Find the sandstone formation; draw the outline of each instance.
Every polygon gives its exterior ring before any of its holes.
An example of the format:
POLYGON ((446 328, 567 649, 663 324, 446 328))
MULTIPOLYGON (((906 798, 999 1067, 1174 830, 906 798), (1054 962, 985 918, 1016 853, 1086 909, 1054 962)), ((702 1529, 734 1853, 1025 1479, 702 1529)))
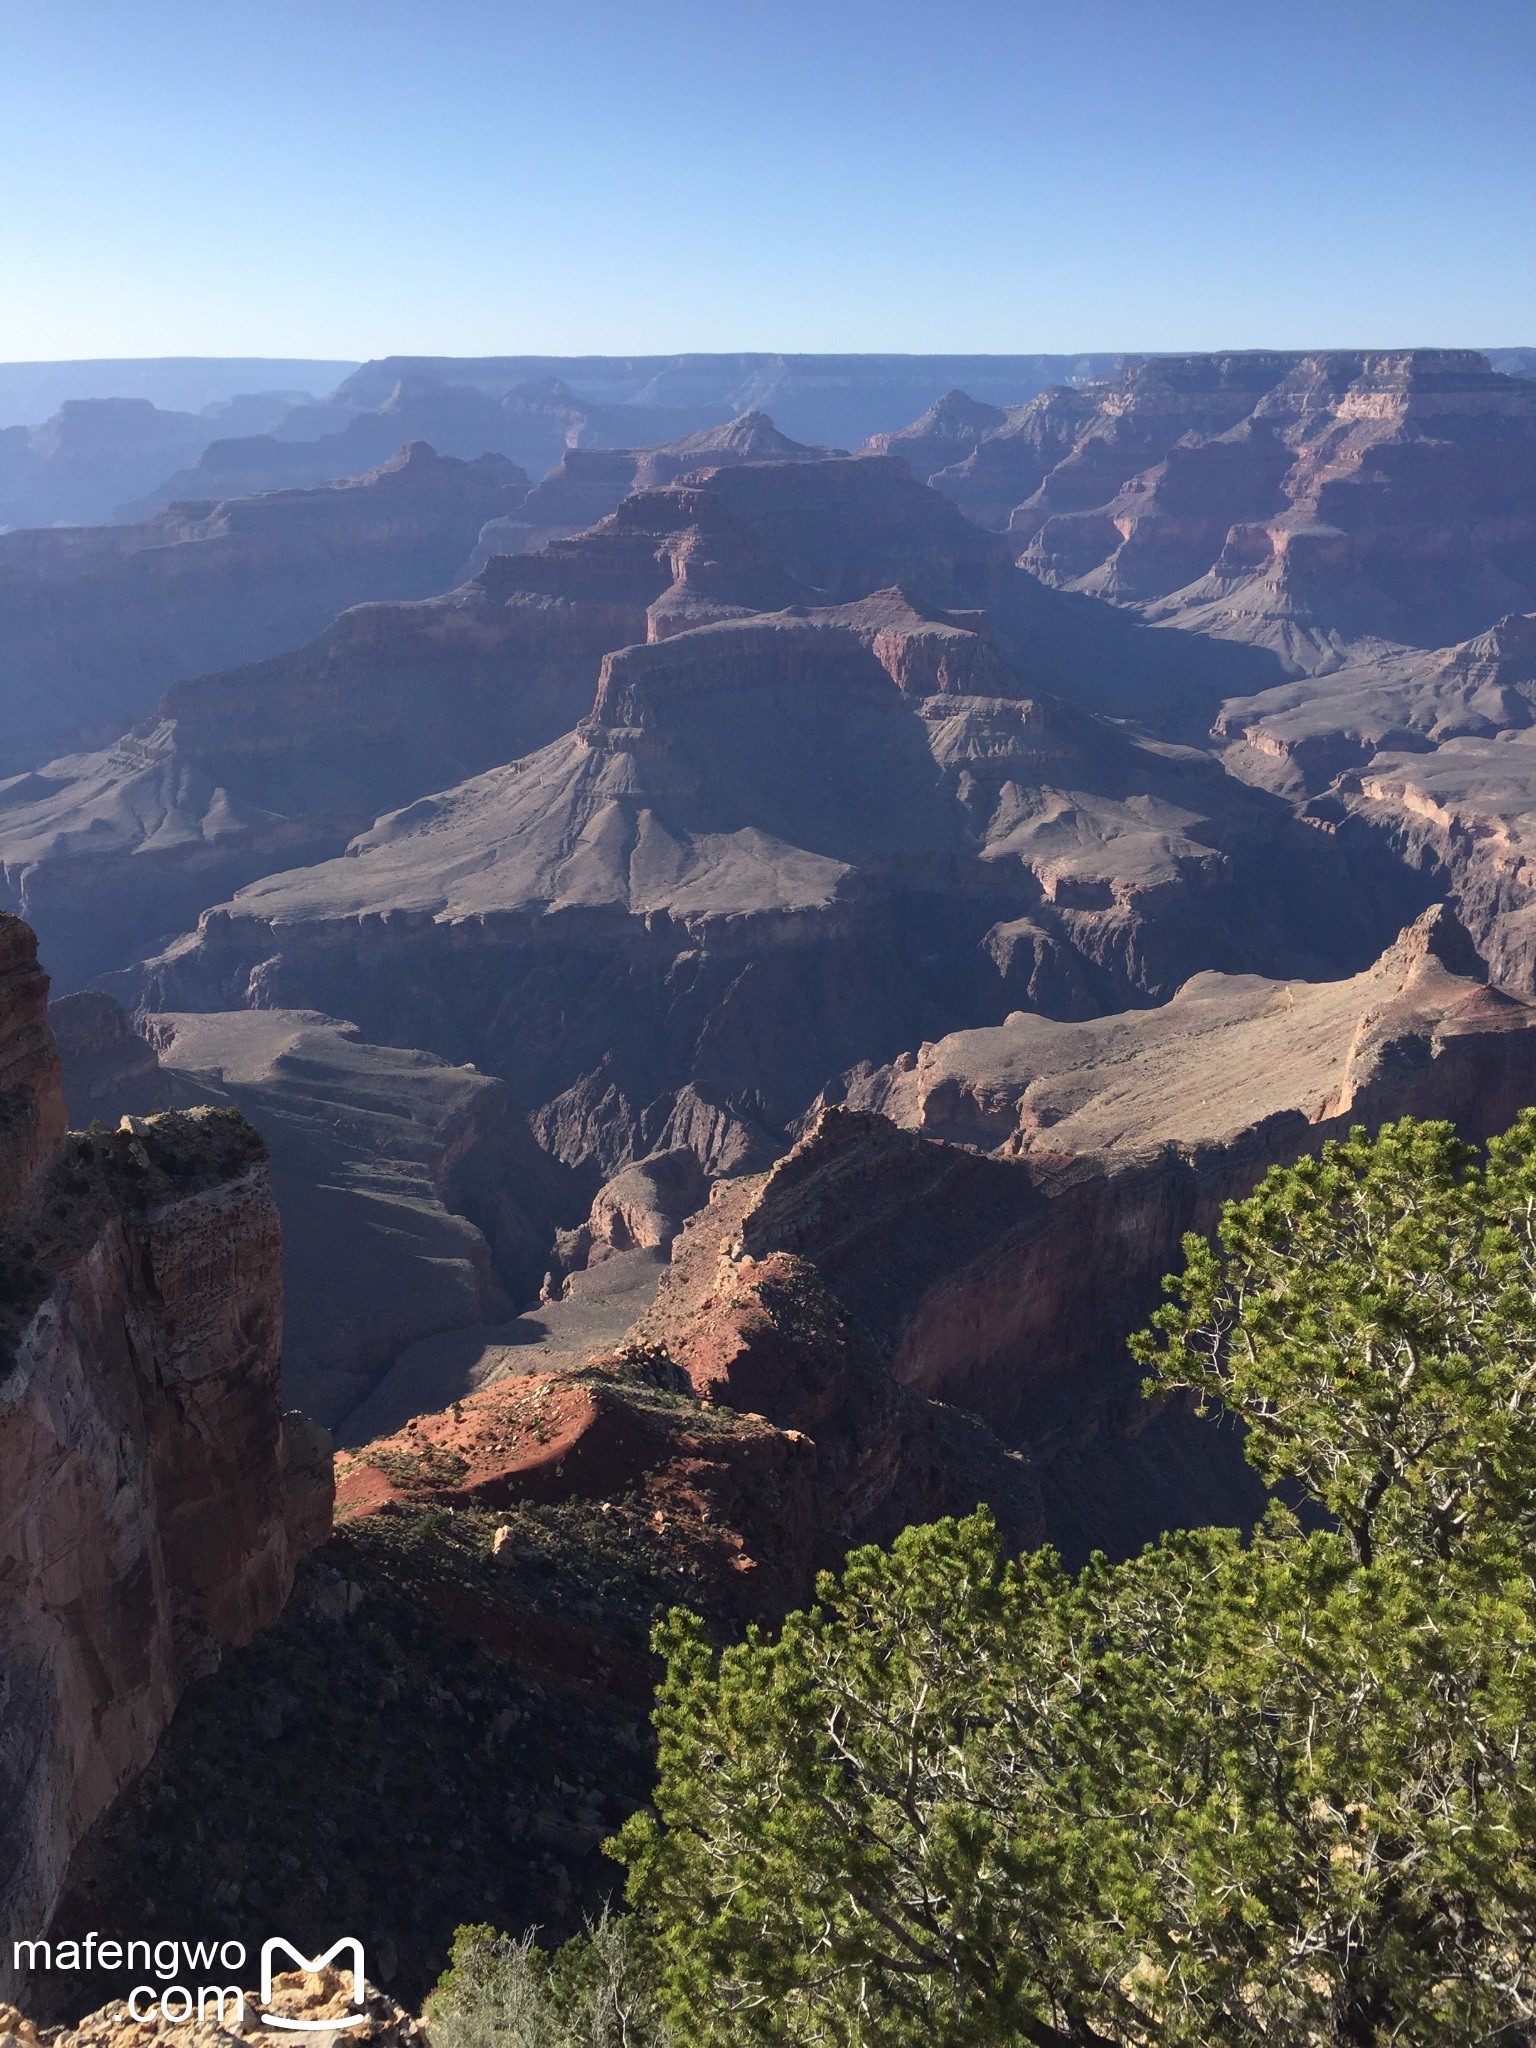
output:
POLYGON ((277 1222, 261 1140, 236 1112, 198 1110, 131 1121, 111 1133, 65 1135, 58 1062, 44 1019, 46 984, 25 926, 5 920, 0 1012, 5 1118, 0 1140, 0 1561, 0 1982, 11 1982, 10 1937, 44 1927, 72 1848, 103 1806, 147 1761, 189 1675, 275 1618, 291 1585, 296 1560, 329 1529, 329 1452, 301 1416, 284 1423, 277 1394, 281 1303, 277 1222))
POLYGON ((536 484, 517 508, 485 523, 466 566, 466 575, 475 576, 494 555, 536 553, 551 542, 591 528, 614 512, 634 487, 639 458, 633 450, 568 448, 557 465, 536 484))
POLYGON ((298 652, 179 684, 163 698, 159 717, 98 752, 63 757, 0 790, 0 857, 8 902, 38 925, 68 988, 125 964, 192 923, 204 905, 277 866, 335 855, 382 811, 551 739, 588 710, 599 663, 608 647, 645 634, 645 606, 598 590, 592 601, 526 590, 495 565, 447 597, 405 605, 358 607, 298 652))
POLYGON ((624 1168, 604 1183, 594 1198, 586 1220, 576 1228, 556 1234, 557 1270, 564 1274, 584 1272, 621 1254, 638 1250, 668 1254, 684 1221, 707 1200, 709 1185, 697 1154, 686 1146, 656 1153, 624 1168))
POLYGON ((699 1601, 716 1618, 771 1621, 810 1595, 813 1569, 839 1563, 852 1543, 893 1538, 907 1524, 990 1502, 1011 1543, 1037 1542, 1042 1522, 1033 1474, 971 1415, 940 1406, 896 1383, 888 1360, 836 1302, 807 1261, 776 1254, 757 1262, 743 1254, 739 1228, 761 1188, 761 1177, 721 1184, 678 1246, 657 1302, 622 1348, 561 1372, 515 1371, 338 1459, 338 1512, 344 1522, 400 1503, 470 1505, 505 1513, 520 1503, 583 1500, 674 1526, 691 1551, 699 1601))
POLYGON ((1026 1015, 928 1044, 884 1068, 850 1073, 800 1146, 774 1169, 742 1223, 741 1248, 754 1259, 777 1251, 808 1259, 839 1302, 887 1348, 902 1383, 975 1411, 1036 1460, 1053 1538, 1075 1556, 1096 1545, 1125 1551, 1172 1524, 1244 1517, 1257 1497, 1230 1435, 1139 1400, 1123 1342, 1156 1304, 1161 1276, 1177 1264, 1182 1233, 1212 1228, 1222 1201, 1245 1193, 1266 1169, 1349 1129, 1404 1114, 1451 1118, 1470 1139, 1504 1128, 1536 1092, 1536 1008, 1488 987, 1464 931, 1437 905, 1362 975, 1325 985, 1199 974, 1163 1008, 1066 1024, 1026 1015))
POLYGON ((1101 385, 1050 391, 1018 409, 935 482, 983 524, 1008 530, 1028 567, 1051 583, 1140 607, 1149 618, 1267 646, 1300 674, 1333 668, 1382 643, 1434 647, 1487 627, 1502 613, 1536 604, 1536 390, 1529 380, 1497 373, 1474 351, 1416 350, 1394 354, 1240 355, 1134 360, 1101 385))
POLYGON ((568 447, 558 466, 537 484, 517 510, 486 523, 469 564, 469 573, 476 572, 493 553, 530 553, 601 522, 634 490, 654 489, 680 480, 693 471, 761 461, 818 461, 837 451, 803 446, 779 432, 765 413, 751 412, 718 427, 707 428, 662 446, 634 451, 568 447))
POLYGON ((369 600, 425 596, 453 582, 484 523, 522 500, 529 484, 523 472, 504 460, 454 461, 396 439, 378 468, 351 485, 213 502, 181 503, 137 525, 0 533, 0 648, 6 689, 0 724, 0 769, 13 774, 77 747, 103 745, 152 710, 162 691, 181 677, 271 655, 309 639, 346 606, 369 600))
POLYGON ((1047 591, 1012 565, 1005 544, 978 531, 893 459, 762 461, 740 459, 759 437, 753 426, 729 466, 701 469, 690 484, 637 492, 588 532, 547 541, 537 554, 490 558, 473 580, 438 600, 354 609, 298 652, 174 685, 157 716, 100 751, 61 758, 0 788, 0 854, 7 903, 39 926, 62 984, 73 988, 155 949, 243 884, 274 869, 336 856, 380 814, 547 743, 587 714, 604 653, 773 607, 855 599, 897 582, 917 604, 975 610, 1035 686, 1066 692, 1117 717, 1157 705, 1163 729, 1203 734, 1222 697, 1273 682, 1280 672, 1264 658, 1137 627, 1108 607, 1047 591))

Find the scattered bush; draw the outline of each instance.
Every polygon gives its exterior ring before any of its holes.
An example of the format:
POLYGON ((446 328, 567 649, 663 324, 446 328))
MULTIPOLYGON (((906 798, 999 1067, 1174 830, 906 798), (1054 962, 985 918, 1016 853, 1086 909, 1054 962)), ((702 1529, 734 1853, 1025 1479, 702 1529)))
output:
POLYGON ((667 2048, 670 2038, 659 2016, 651 1958, 636 1920, 605 1911, 585 1932, 549 1955, 537 1946, 533 1933, 517 1940, 484 1925, 462 1927, 455 1938, 449 1967, 427 2002, 424 2017, 434 2048, 667 2048))

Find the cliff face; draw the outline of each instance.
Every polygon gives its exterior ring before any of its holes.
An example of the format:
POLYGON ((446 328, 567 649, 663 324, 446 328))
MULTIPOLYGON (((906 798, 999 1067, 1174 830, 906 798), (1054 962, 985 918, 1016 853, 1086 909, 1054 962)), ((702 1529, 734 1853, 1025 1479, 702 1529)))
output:
POLYGON ((960 390, 951 390, 938 399, 922 417, 899 431, 877 434, 864 444, 860 454, 893 455, 906 459, 914 475, 927 482, 938 473, 968 461, 988 434, 994 434, 1008 424, 1009 414, 999 407, 979 403, 960 390))
POLYGON ((0 1208, 13 1208, 38 1169, 64 1135, 66 1116, 59 1057, 47 1020, 49 981, 38 962, 35 935, 18 919, 0 916, 0 1208))
POLYGON ((537 1297, 558 1225, 575 1223, 588 1204, 591 1188, 540 1151, 522 1120, 508 1115, 504 1083, 413 1049, 368 1044, 353 1025, 313 1013, 263 1009, 206 1015, 156 1015, 144 1021, 152 1046, 111 999, 95 991, 61 999, 50 1011, 63 1056, 65 1088, 76 1124, 198 1103, 238 1109, 259 1133, 269 1153, 271 1184, 283 1223, 283 1387, 285 1401, 334 1429, 402 1350, 426 1335, 494 1321, 537 1297))
POLYGON ((278 1232, 261 1141, 238 1114, 173 1112, 106 1135, 64 1135, 56 1056, 36 1008, 47 993, 24 928, 7 919, 1 933, 15 966, 0 994, 5 1045, 31 1044, 30 1074, 12 1060, 13 1096, 31 1091, 37 1109, 7 1161, 10 1199, 0 1225, 0 1663, 0 1972, 9 1974, 9 1936, 43 1929, 70 1852, 100 1808, 146 1763, 188 1677, 277 1616, 298 1558, 329 1531, 329 1449, 300 1417, 282 1417, 277 1383, 281 1317, 278 1232))
POLYGON ((644 605, 588 604, 491 589, 482 577, 443 599, 349 609, 308 646, 258 663, 180 682, 165 695, 158 718, 95 753, 72 755, 13 785, 0 829, 5 899, 35 923, 66 987, 125 964, 189 925, 207 902, 276 867, 335 855, 382 812, 551 740, 585 712, 604 652, 646 632, 644 605))
MULTIPOLYGON (((735 613, 617 650, 603 659, 590 715, 553 745, 404 807, 355 839, 344 857, 270 876, 203 915, 199 929, 122 986, 158 1010, 274 1005, 352 1015, 375 1040, 414 1043, 502 1075, 550 1151, 603 1175, 656 1149, 688 1144, 713 1171, 775 1149, 829 1075, 969 1020, 998 1019, 1024 1003, 1063 1016, 1164 996, 1200 966, 1316 971, 1368 958, 1416 901, 1417 882, 1384 853, 1370 875, 1293 821, 1287 806, 1226 776, 1207 755, 1150 743, 1027 686, 1030 661, 975 613, 887 586, 856 602, 735 613)), ((592 535, 489 565, 485 580, 530 578, 630 595, 711 592, 685 544, 705 540, 717 566, 750 519, 768 536, 828 480, 827 500, 794 541, 803 569, 831 581, 899 561, 915 544, 894 516, 915 494, 932 526, 923 582, 949 591, 996 570, 995 545, 887 462, 741 466, 698 486, 639 494, 592 535), (883 513, 867 534, 855 515, 872 500, 883 513)), ((778 538, 746 558, 768 575, 778 538)), ((1048 611, 1071 604, 1036 588, 1048 611)))

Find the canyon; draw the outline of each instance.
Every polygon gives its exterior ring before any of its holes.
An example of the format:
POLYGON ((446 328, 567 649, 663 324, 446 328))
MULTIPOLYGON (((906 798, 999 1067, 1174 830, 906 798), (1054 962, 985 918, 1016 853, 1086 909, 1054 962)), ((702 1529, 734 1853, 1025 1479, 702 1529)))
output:
POLYGON ((1264 1500, 1232 1429, 1143 1393, 1126 1349, 1182 1248, 1271 1168, 1398 1115, 1442 1117, 1480 1143, 1536 1098, 1536 920, 1528 862, 1536 629, 1536 381, 1465 350, 1081 360, 1006 390, 973 360, 839 372, 771 358, 365 364, 333 397, 204 447, 174 482, 202 495, 123 526, 0 534, 0 644, 22 679, 0 806, 4 903, 36 926, 55 1000, 14 917, 0 993, 19 1021, 0 1051, 2 1240, 27 1355, 86 1425, 0 1468, 65 1474, 0 1590, 16 1671, 0 1768, 47 1789, 20 1914, 234 1936, 277 1906, 315 1943, 340 1914, 380 1929, 391 1990, 419 2000, 459 1920, 569 1932, 614 1888, 602 1837, 647 1794, 652 1615, 687 1603, 719 1642, 776 1621, 855 1545, 988 1501, 1013 1545, 1126 1556, 1165 1528, 1253 1520, 1264 1500), (384 1833, 413 1858, 410 1898, 368 1848, 384 1833), (136 1600, 148 1617, 138 1666, 111 1631, 136 1600))
POLYGON ((0 365, 0 529, 140 520, 184 499, 220 499, 353 477, 382 463, 409 439, 427 439, 446 455, 504 454, 540 476, 572 448, 634 450, 771 406, 792 435, 849 447, 882 429, 894 429, 957 382, 1002 404, 1021 404, 1052 383, 1104 374, 1113 356, 792 356, 760 354, 627 357, 388 358, 360 365, 319 361, 188 359, 0 365))

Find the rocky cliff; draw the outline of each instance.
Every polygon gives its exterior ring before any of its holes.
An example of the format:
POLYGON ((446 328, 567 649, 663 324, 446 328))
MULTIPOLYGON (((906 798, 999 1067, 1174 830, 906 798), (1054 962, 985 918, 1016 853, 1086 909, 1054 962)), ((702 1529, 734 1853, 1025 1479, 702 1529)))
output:
POLYGON ((914 475, 925 481, 971 460, 985 438, 996 434, 1008 424, 1010 416, 1005 409, 981 403, 956 388, 942 395, 919 419, 898 430, 874 435, 861 447, 860 454, 899 456, 907 461, 914 475))
POLYGON ((27 928, 5 919, 0 1031, 5 1067, 4 1212, 0 1219, 0 1836, 0 1975, 9 1982, 11 1935, 42 1931, 72 1848, 101 1808, 146 1763, 188 1677, 277 1616, 298 1560, 330 1527, 329 1447, 300 1416, 283 1418, 278 1393, 281 1298, 277 1223, 261 1141, 237 1113, 200 1111, 164 1114, 109 1133, 65 1135, 58 1062, 42 1014, 47 991, 27 928))
MULTIPOLYGON (((1388 856, 1341 902, 1332 850, 1275 799, 1226 777, 1208 756, 1143 743, 1077 709, 1025 691, 1018 663, 977 618, 888 591, 859 603, 734 616, 621 650, 604 660, 590 717, 554 745, 401 810, 355 840, 345 857, 253 883, 135 978, 150 1008, 261 1004, 353 1015, 376 1040, 414 1043, 501 1074, 552 1152, 604 1174, 657 1148, 689 1144, 714 1172, 777 1144, 826 1079, 857 1060, 890 1058, 915 1039, 1026 1005, 1064 1016, 1166 995, 1199 966, 1327 969, 1369 957, 1416 885, 1388 856)), ((525 560, 555 578, 578 551, 569 543, 525 560)), ((610 530, 615 548, 630 537, 634 499, 610 530)), ((739 468, 716 480, 733 484, 770 473, 739 468)), ((940 555, 930 574, 961 574, 940 555)))
POLYGON ((653 448, 626 450, 568 447, 558 465, 536 485, 516 511, 488 522, 479 537, 468 571, 475 573, 494 553, 527 554, 595 525, 615 511, 630 493, 668 485, 695 471, 762 461, 816 461, 839 451, 803 446, 780 432, 765 414, 754 412, 653 448))
POLYGON ((50 1011, 63 1057, 64 1085, 74 1120, 108 1122, 196 1102, 240 1111, 260 1135, 269 1154, 271 1184, 283 1225, 283 1387, 285 1401, 331 1428, 339 1426, 399 1354, 418 1340, 465 1326, 491 1323, 536 1301, 560 1227, 575 1224, 589 1205, 591 1186, 538 1149, 524 1121, 509 1113, 502 1082, 417 1050, 368 1044, 354 1025, 313 1013, 269 1009, 149 1017, 138 1032, 109 996, 88 992, 62 999, 50 1011))

